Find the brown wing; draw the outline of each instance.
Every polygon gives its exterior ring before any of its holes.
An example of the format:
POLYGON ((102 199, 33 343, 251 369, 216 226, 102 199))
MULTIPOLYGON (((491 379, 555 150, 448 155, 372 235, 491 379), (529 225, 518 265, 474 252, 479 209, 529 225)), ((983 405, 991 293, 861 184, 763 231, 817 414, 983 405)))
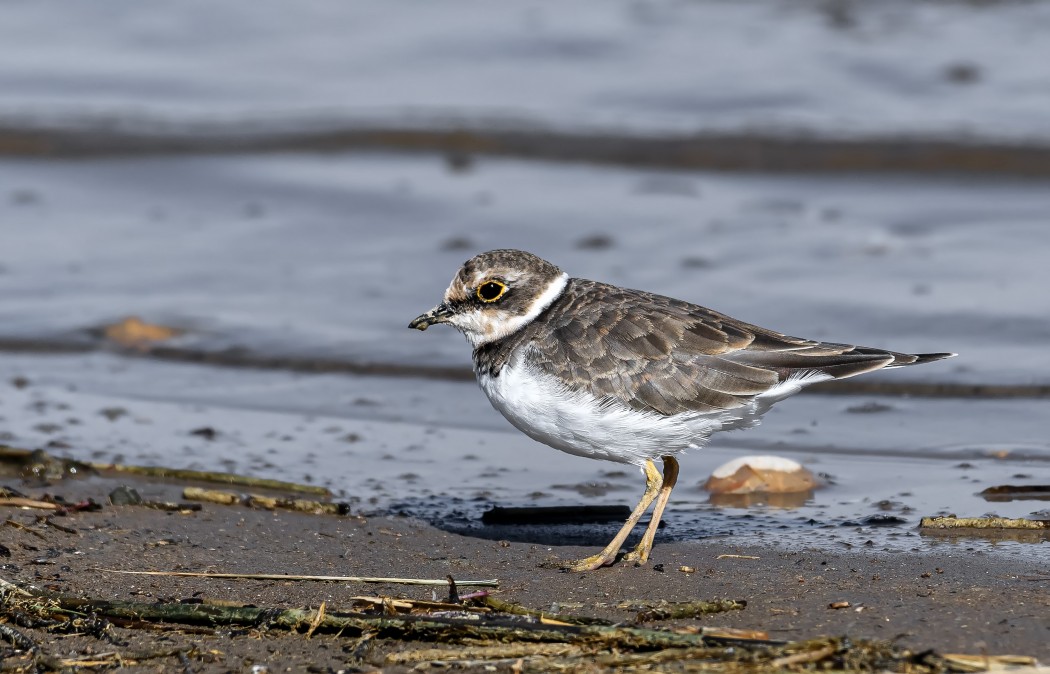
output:
POLYGON ((479 365, 497 372, 513 347, 528 339, 530 362, 563 380, 569 388, 586 390, 601 398, 619 399, 633 408, 669 415, 687 412, 716 412, 741 407, 794 374, 814 370, 840 379, 880 368, 932 360, 949 354, 932 354, 922 357, 848 345, 824 343, 796 338, 742 322, 700 306, 675 299, 574 278, 559 299, 532 324, 489 353, 475 353, 479 365))

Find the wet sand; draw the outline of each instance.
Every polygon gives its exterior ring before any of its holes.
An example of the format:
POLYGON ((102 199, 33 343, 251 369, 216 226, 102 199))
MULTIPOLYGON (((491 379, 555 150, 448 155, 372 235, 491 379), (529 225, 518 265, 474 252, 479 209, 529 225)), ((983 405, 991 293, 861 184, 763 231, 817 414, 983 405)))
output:
MULTIPOLYGON (((182 486, 152 482, 89 478, 30 488, 6 477, 3 482, 33 497, 56 493, 71 501, 88 497, 105 504, 99 512, 82 512, 52 519, 68 531, 37 524, 37 511, 6 509, 5 516, 33 530, 4 526, 2 539, 11 556, 1 560, 4 579, 64 593, 99 599, 170 603, 188 599, 229 601, 274 608, 316 607, 323 601, 332 612, 357 595, 383 595, 420 600, 445 597, 447 590, 404 586, 132 576, 104 572, 99 569, 230 572, 475 579, 499 578, 501 598, 532 608, 630 621, 637 612, 616 607, 622 601, 746 599, 747 608, 698 620, 667 623, 765 630, 771 639, 796 640, 824 635, 895 640, 912 650, 1027 655, 1050 660, 1050 569, 1045 562, 968 550, 965 539, 923 553, 779 549, 775 544, 744 547, 725 539, 666 543, 662 532, 648 567, 621 564, 588 574, 560 571, 557 563, 588 554, 612 534, 616 524, 590 527, 587 546, 547 545, 527 540, 512 542, 454 534, 412 518, 310 515, 207 504, 196 514, 171 514, 136 506, 109 506, 106 495, 118 484, 131 484, 148 500, 179 500, 182 486), (847 609, 828 608, 835 602, 850 602, 847 609)), ((194 671, 224 671, 262 663, 272 671, 381 666, 385 655, 407 644, 377 639, 353 661, 353 638, 316 634, 311 637, 264 629, 191 632, 111 628, 111 643, 88 636, 52 636, 40 629, 17 628, 51 652, 84 654, 197 644, 194 671)), ((183 662, 170 658, 143 664, 143 671, 183 671, 183 662)))

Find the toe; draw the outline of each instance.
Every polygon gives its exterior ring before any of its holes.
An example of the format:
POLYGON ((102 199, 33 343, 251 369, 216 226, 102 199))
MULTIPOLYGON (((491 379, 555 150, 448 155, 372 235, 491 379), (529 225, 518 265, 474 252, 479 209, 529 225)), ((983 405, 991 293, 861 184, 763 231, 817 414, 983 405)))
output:
POLYGON ((633 562, 637 565, 643 565, 647 563, 651 548, 644 548, 640 545, 624 555, 624 561, 633 562))
POLYGON ((605 556, 598 554, 582 559, 570 562, 566 567, 569 571, 592 571, 609 564, 613 561, 605 556))

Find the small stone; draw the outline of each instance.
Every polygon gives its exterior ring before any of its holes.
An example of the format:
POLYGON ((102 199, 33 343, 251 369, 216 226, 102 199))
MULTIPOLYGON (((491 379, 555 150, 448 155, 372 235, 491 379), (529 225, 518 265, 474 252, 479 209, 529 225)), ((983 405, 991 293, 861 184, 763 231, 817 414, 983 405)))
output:
POLYGON ((214 440, 220 434, 217 430, 211 427, 202 427, 190 431, 190 435, 198 436, 210 441, 214 440))
POLYGON ((124 505, 136 505, 141 504, 143 500, 139 493, 133 488, 123 485, 110 492, 109 497, 110 503, 117 506, 124 505))

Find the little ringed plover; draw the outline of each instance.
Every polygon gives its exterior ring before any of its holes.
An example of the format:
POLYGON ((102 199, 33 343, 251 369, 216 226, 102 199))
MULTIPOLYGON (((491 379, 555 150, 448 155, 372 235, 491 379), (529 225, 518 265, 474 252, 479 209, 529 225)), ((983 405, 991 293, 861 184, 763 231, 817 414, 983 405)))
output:
POLYGON ((880 370, 926 363, 956 355, 951 353, 907 354, 866 347, 801 339, 753 325, 689 302, 569 276, 553 264, 522 250, 495 250, 474 256, 457 271, 440 304, 413 320, 408 327, 423 330, 436 323, 448 323, 461 331, 472 346, 476 378, 491 402, 514 426, 535 440, 571 454, 640 466, 646 479, 645 493, 620 531, 602 552, 572 563, 572 570, 592 570, 614 562, 623 542, 651 504, 656 506, 640 543, 624 558, 643 565, 648 559, 659 522, 678 475, 677 455, 689 448, 704 446, 714 432, 754 426, 772 405, 811 384, 880 370), (663 476, 653 462, 662 459, 663 476))

